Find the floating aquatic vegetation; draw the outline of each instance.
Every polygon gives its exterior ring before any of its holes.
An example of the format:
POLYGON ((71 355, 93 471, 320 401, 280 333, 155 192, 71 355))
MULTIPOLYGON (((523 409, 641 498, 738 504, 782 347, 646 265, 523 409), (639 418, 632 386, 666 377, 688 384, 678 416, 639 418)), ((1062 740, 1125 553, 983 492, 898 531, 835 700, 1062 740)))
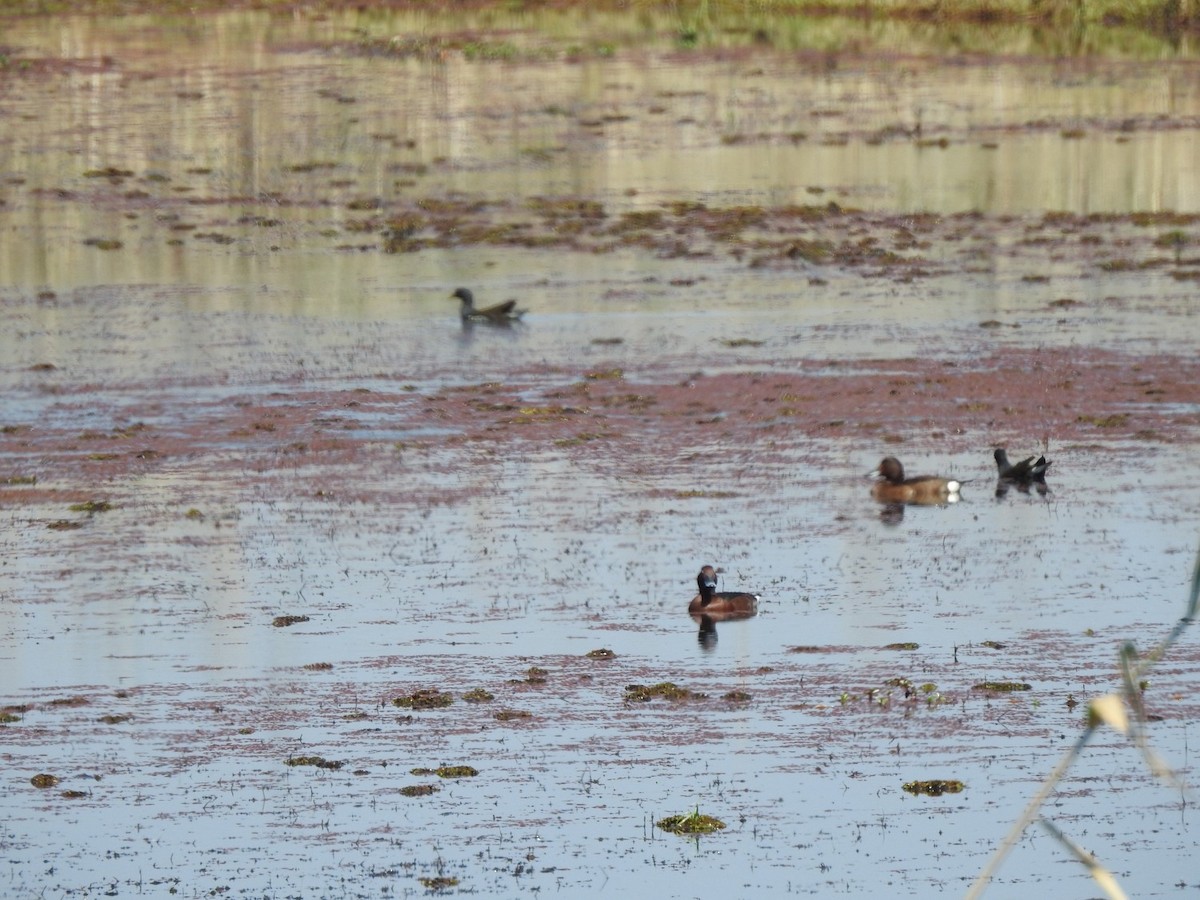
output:
POLYGON ((74 696, 65 698, 58 698, 50 701, 49 705, 56 707, 78 707, 90 704, 90 699, 79 695, 74 696))
POLYGON ((585 654, 588 658, 595 659, 602 659, 606 660, 615 658, 616 656, 615 652, 610 649, 604 648, 599 648, 590 651, 585 654))
POLYGON ((89 500, 89 501, 73 504, 68 507, 71 511, 93 513, 109 511, 115 507, 110 502, 101 500, 89 500))
POLYGON ((57 776, 50 774, 43 773, 33 776, 30 780, 31 784, 36 787, 44 789, 56 786, 60 780, 57 776))
POLYGON ((733 690, 723 695, 722 699, 731 702, 746 702, 752 699, 751 695, 747 692, 742 690, 733 690))
POLYGON ((333 669, 333 664, 326 662, 315 662, 306 664, 302 667, 306 670, 311 671, 328 671, 333 669))
POLYGON ((707 814, 700 814, 698 808, 691 813, 666 817, 656 822, 656 826, 661 830, 680 835, 687 835, 710 834, 726 828, 726 824, 720 820, 707 814))
POLYGON ((429 796, 441 790, 440 786, 433 784, 421 784, 417 785, 411 785, 400 788, 401 795, 409 797, 416 797, 429 796))
POLYGON ((973 690, 983 690, 993 692, 1015 692, 1032 690, 1032 685, 1027 683, 1010 681, 984 681, 971 686, 973 690))
POLYGON ((960 793, 965 787, 963 782, 956 780, 947 780, 935 779, 933 780, 913 781, 902 785, 903 790, 915 795, 940 796, 946 793, 960 793))
POLYGON ((80 799, 88 796, 87 792, 82 791, 75 789, 69 789, 61 792, 61 796, 65 799, 80 799))
POLYGON ((634 684, 626 687, 625 700, 635 702, 648 702, 658 696, 673 701, 680 701, 690 699, 700 699, 706 696, 678 686, 671 682, 662 682, 655 685, 644 685, 634 684))
POLYGON ((502 722, 526 719, 532 718, 532 714, 527 711, 511 709, 503 709, 494 713, 493 717, 498 721, 502 722))
POLYGON ((528 669, 526 673, 525 683, 532 684, 542 684, 546 682, 548 674, 548 670, 537 666, 533 666, 528 669))
POLYGON ((310 621, 310 617, 303 615, 283 615, 274 618, 272 623, 274 627, 289 627, 293 625, 310 621))
POLYGON ((495 699, 495 695, 483 688, 476 688, 464 694, 462 698, 465 702, 475 703, 483 703, 490 702, 495 699))
POLYGON ((899 642, 886 645, 881 649, 889 650, 906 651, 911 651, 919 649, 919 644, 915 642, 899 642))
POLYGON ((442 708, 449 706, 454 702, 452 695, 435 688, 417 690, 411 695, 394 698, 391 702, 394 706, 419 710, 424 710, 442 708))
POLYGON ((126 723, 132 720, 132 716, 128 714, 108 714, 100 717, 99 721, 105 724, 113 725, 126 723))
POLYGON ((74 520, 59 519, 47 523, 47 528, 53 530, 72 530, 82 528, 84 523, 82 521, 74 520))
POLYGON ((289 757, 285 762, 285 764, 292 767, 299 766, 312 766, 323 769, 338 770, 345 764, 340 761, 326 760, 324 757, 313 755, 309 756, 289 757))
POLYGON ((478 770, 468 765, 461 765, 447 766, 443 765, 436 769, 422 768, 418 767, 410 770, 410 774, 420 777, 421 776, 436 775, 442 778, 455 778, 474 777, 479 774, 478 770))
POLYGON ((111 251, 120 249, 124 246, 122 240, 111 238, 93 238, 84 239, 83 243, 88 246, 93 246, 102 251, 111 251))
POLYGON ((21 717, 13 713, 6 711, 0 712, 0 724, 12 724, 21 721, 21 717))

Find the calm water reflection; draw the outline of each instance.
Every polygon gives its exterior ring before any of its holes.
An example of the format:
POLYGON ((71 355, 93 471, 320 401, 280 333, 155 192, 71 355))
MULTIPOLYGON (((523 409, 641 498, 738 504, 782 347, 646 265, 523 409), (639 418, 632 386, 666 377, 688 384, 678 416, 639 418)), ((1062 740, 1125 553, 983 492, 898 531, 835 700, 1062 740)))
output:
POLYGON ((898 211, 956 212, 1200 210, 1196 167, 1200 85, 1190 61, 939 62, 925 57, 832 55, 762 48, 721 55, 681 51, 660 38, 612 53, 583 52, 578 62, 544 61, 531 50, 537 32, 516 32, 509 61, 470 59, 459 50, 402 58, 357 53, 368 40, 434 40, 444 26, 426 17, 362 18, 347 14, 289 18, 241 13, 188 20, 25 20, 11 24, 5 39, 25 57, 62 58, 61 73, 8 76, 2 111, 12 126, 0 145, 5 227, 24 236, 0 250, 8 284, 93 283, 109 274, 103 254, 79 249, 81 238, 118 236, 126 242, 121 281, 194 280, 189 254, 164 243, 171 227, 184 239, 246 217, 270 218, 271 197, 286 206, 286 228, 261 228, 251 251, 307 246, 329 229, 344 232, 362 217, 355 201, 461 193, 484 199, 568 195, 598 198, 611 212, 691 198, 715 205, 827 202, 898 211), (95 183, 82 174, 107 167, 131 171, 131 211, 87 202, 95 183))

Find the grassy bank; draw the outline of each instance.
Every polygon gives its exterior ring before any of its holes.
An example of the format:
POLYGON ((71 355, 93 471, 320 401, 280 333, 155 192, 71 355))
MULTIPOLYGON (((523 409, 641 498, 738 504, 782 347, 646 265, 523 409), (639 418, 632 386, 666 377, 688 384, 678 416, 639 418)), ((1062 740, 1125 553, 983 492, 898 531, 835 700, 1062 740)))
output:
POLYGON ((588 0, 469 0, 460 3, 447 0, 335 0, 315 3, 310 0, 85 0, 0 0, 0 15, 43 15, 81 12, 102 15, 162 12, 202 12, 233 8, 295 10, 309 8, 315 10, 343 7, 413 10, 450 15, 457 11, 496 10, 511 14, 526 10, 587 9, 628 10, 631 14, 648 13, 677 17, 681 30, 701 36, 705 28, 720 27, 768 28, 780 17, 873 19, 952 24, 1023 24, 1040 28, 1069 29, 1090 26, 1143 29, 1160 36, 1183 36, 1200 33, 1200 0, 866 0, 694 0, 676 3, 669 0, 609 0, 599 3, 588 0))

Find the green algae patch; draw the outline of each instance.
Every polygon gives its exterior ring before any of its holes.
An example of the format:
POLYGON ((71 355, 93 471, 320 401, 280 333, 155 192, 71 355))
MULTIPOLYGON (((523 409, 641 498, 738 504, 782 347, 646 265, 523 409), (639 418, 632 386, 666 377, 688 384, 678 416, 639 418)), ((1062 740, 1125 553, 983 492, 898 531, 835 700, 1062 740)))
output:
POLYGON ((486 703, 495 700, 495 695, 483 688, 476 688, 463 694, 462 700, 471 703, 486 703))
POLYGON ((899 642, 886 645, 881 649, 900 651, 913 651, 919 649, 919 644, 915 642, 899 642))
POLYGON ((411 695, 394 698, 391 702, 394 706, 419 710, 425 710, 443 708, 452 705, 454 701, 452 695, 441 691, 435 688, 417 690, 411 695))
POLYGON ((10 712, 5 711, 0 713, 0 724, 12 724, 21 721, 21 716, 10 712))
POLYGON ((586 657, 591 659, 604 660, 614 659, 616 656, 615 652, 610 649, 604 648, 599 648, 586 652, 586 657))
POLYGON ((681 701, 689 699, 701 699, 707 696, 682 688, 671 682, 662 682, 655 685, 643 685, 635 684, 627 686, 625 698, 626 702, 649 702, 657 696, 672 701, 681 701))
POLYGON ((701 813, 697 809, 691 813, 666 817, 658 821, 655 825, 661 830, 680 835, 688 835, 711 834, 726 828, 726 824, 717 818, 701 813))
POLYGON ((479 774, 478 770, 468 765, 461 765, 447 766, 443 765, 436 769, 422 768, 414 768, 409 773, 417 777, 436 775, 441 778, 459 778, 474 777, 479 774))
POLYGON ((959 793, 963 791, 965 786, 963 782, 956 780, 947 780, 935 779, 909 782, 902 785, 903 790, 914 795, 939 796, 948 793, 959 793))
POLYGON ((115 507, 109 501, 97 500, 90 500, 85 502, 73 504, 68 507, 71 511, 78 512, 85 512, 91 514, 110 511, 115 507))
POLYGON ((400 789, 400 794, 407 797, 420 797, 429 796, 441 790, 441 787, 435 784, 419 784, 406 786, 400 789))
POLYGON ((335 770, 341 769, 344 763, 340 761, 327 760, 323 757, 314 755, 310 756, 289 757, 285 762, 285 764, 292 767, 301 766, 313 766, 317 768, 335 770))
POLYGON ((303 615, 282 615, 274 618, 272 622, 273 626, 279 628, 286 627, 310 621, 310 617, 303 615))
POLYGON ((981 690, 1001 693, 1027 691, 1032 690, 1032 685, 1027 683, 1011 681, 984 681, 971 686, 973 690, 981 690))

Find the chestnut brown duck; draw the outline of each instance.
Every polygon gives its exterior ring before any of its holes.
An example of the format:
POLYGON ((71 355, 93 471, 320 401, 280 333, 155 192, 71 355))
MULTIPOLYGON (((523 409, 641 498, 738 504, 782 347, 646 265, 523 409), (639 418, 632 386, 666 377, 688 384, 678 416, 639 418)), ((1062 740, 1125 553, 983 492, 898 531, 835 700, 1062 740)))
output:
POLYGON ((938 505, 957 502, 960 498, 961 481, 943 477, 926 475, 906 477, 903 466, 898 459, 889 456, 883 459, 877 469, 868 475, 878 479, 872 489, 872 495, 876 500, 886 503, 903 503, 925 505, 938 505))
POLYGON ((716 570, 710 565, 704 565, 697 576, 698 593, 689 604, 688 611, 694 616, 707 616, 716 621, 738 618, 746 618, 756 615, 759 595, 735 591, 717 591, 716 570))

